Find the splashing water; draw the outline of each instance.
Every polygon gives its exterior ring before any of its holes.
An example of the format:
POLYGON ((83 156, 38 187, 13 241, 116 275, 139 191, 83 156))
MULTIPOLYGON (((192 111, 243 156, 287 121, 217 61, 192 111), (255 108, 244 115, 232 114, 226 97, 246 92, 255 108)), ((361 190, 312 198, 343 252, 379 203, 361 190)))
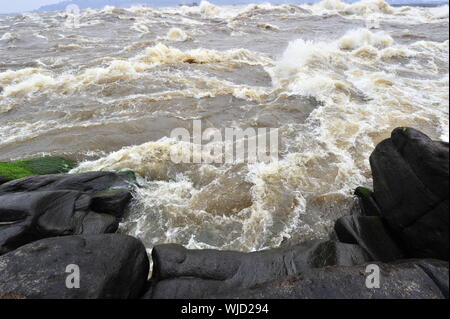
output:
POLYGON ((435 138, 448 141, 448 53, 448 6, 431 8, 393 7, 381 0, 363 1, 349 4, 336 0, 327 0, 313 5, 279 5, 217 6, 204 1, 199 7, 146 8, 82 10, 79 29, 65 28, 63 13, 39 13, 0 17, 0 159, 5 160, 49 154, 66 156, 83 161, 74 173, 95 170, 134 170, 139 182, 131 210, 121 225, 121 231, 141 238, 149 249, 158 243, 175 242, 194 248, 215 248, 248 251, 277 246, 286 239, 297 241, 327 237, 335 220, 353 208, 352 190, 359 185, 372 185, 368 159, 374 147, 397 126, 413 126, 435 138), (229 127, 253 128, 276 127, 280 132, 280 161, 268 164, 175 164, 170 157, 171 148, 185 150, 183 143, 169 138, 172 128, 185 128, 191 130, 194 119, 201 119, 204 126, 222 129, 229 127))

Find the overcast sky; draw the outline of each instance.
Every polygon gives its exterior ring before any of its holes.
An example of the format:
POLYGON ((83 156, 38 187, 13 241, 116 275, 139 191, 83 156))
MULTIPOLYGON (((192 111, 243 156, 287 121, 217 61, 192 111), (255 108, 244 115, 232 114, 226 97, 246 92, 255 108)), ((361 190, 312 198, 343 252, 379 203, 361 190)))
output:
MULTIPOLYGON (((40 6, 57 3, 63 0, 0 0, 0 13, 22 12, 26 11, 30 11, 39 8, 40 6)), ((254 2, 266 2, 261 0, 260 0, 254 2)), ((411 3, 418 1, 416 0, 411 0, 411 3)), ((312 3, 318 0, 310 0, 312 3)), ((209 0, 213 3, 214 3, 214 0, 209 0)), ((231 3, 234 1, 230 0, 229 2, 231 3)), ((200 3, 200 0, 196 1, 200 3)), ((270 0, 265 1, 270 2, 270 0)))
POLYGON ((61 2, 61 0, 0 0, 0 13, 17 12, 26 11, 30 11, 38 8, 43 5, 53 4, 56 3, 61 2))

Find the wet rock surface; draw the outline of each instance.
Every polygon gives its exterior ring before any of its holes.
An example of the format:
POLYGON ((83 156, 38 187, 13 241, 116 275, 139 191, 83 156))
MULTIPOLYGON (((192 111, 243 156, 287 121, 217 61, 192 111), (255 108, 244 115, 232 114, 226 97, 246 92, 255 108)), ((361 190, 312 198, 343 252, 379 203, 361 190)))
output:
POLYGON ((133 237, 116 234, 103 234, 105 235, 72 236, 49 238, 34 242, 7 254, 0 256, 0 297, 17 295, 26 298, 67 299, 105 298, 124 299, 139 297, 145 284, 149 269, 149 264, 145 248, 141 242, 133 237), (66 281, 70 273, 66 272, 68 265, 76 265, 79 269, 80 280, 78 289, 69 289, 66 285, 66 281))
POLYGON ((380 288, 368 288, 366 284, 367 276, 366 265, 361 265, 349 267, 330 267, 310 270, 298 276, 292 276, 284 279, 255 286, 248 289, 226 293, 218 293, 210 298, 243 299, 363 299, 437 299, 448 298, 448 262, 434 260, 423 260, 419 261, 405 261, 396 265, 390 264, 376 263, 380 268, 380 288), (442 278, 447 278, 446 283, 442 278))
POLYGON ((412 128, 396 128, 390 138, 380 143, 375 149, 370 158, 373 175, 374 189, 374 198, 380 209, 380 213, 404 247, 409 257, 416 258, 432 258, 449 260, 449 147, 448 143, 432 140, 422 133, 412 128))
POLYGON ((337 220, 335 224, 334 229, 338 238, 341 242, 358 245, 370 256, 370 260, 377 261, 388 262, 404 258, 405 254, 396 242, 392 237, 381 218, 374 216, 355 216, 345 216, 337 220))
POLYGON ((146 298, 202 298, 220 291, 225 291, 252 287, 257 284, 300 274, 308 269, 333 265, 349 266, 365 262, 368 258, 362 249, 355 245, 333 242, 312 241, 290 247, 273 249, 258 252, 246 253, 231 251, 203 250, 189 250, 179 245, 171 244, 156 246, 153 250, 152 256, 154 261, 153 278, 157 283, 146 295, 146 298), (201 287, 200 289, 192 289, 196 286, 201 287))
POLYGON ((76 175, 49 175, 23 178, 0 185, 0 255, 33 241, 49 237, 83 234, 91 234, 112 233, 117 230, 120 216, 122 217, 131 198, 130 185, 125 176, 113 173, 96 172, 76 175))

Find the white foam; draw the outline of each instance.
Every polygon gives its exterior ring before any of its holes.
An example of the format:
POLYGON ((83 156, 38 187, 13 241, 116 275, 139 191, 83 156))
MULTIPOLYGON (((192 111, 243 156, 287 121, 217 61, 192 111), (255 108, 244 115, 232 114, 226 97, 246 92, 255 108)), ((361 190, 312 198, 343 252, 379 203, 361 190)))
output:
POLYGON ((350 31, 345 35, 339 39, 339 48, 346 50, 353 50, 359 48, 363 46, 369 45, 373 46, 377 48, 384 48, 388 47, 392 45, 394 41, 391 36, 384 32, 380 32, 374 33, 366 29, 359 29, 350 31))
MULTIPOLYGON (((111 59, 107 66, 88 68, 77 74, 56 74, 44 69, 36 69, 28 68, 16 71, 7 71, 0 74, 0 83, 3 87, 3 96, 31 95, 53 89, 57 92, 64 93, 87 85, 111 83, 117 81, 134 79, 144 76, 146 72, 160 65, 173 64, 194 63, 198 64, 235 63, 254 65, 268 65, 273 61, 264 55, 244 49, 237 49, 220 52, 215 50, 197 49, 183 51, 160 43, 146 49, 144 53, 128 59, 111 59)), ((266 93, 258 89, 253 89, 247 86, 224 85, 229 88, 233 87, 237 96, 244 96, 249 97, 266 93)), ((211 84, 216 80, 210 79, 211 84)), ((220 83, 223 85, 227 81, 220 83)))
POLYGON ((314 15, 332 15, 334 14, 353 19, 358 18, 365 18, 369 23, 368 28, 378 28, 381 20, 390 20, 407 24, 412 24, 436 22, 448 19, 448 5, 440 7, 429 8, 411 7, 406 6, 402 7, 391 7, 388 2, 381 0, 365 0, 349 3, 339 0, 325 0, 316 4, 310 5, 304 5, 301 7, 308 8, 314 15))
POLYGON ((179 28, 171 28, 168 32, 166 36, 162 38, 159 38, 159 39, 167 41, 176 42, 184 42, 192 39, 185 31, 179 28))

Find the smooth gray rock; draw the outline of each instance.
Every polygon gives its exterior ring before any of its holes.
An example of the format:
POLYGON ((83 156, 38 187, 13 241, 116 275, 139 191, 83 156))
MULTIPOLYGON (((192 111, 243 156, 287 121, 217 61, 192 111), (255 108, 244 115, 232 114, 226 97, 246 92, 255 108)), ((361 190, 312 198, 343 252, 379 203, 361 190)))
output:
POLYGON ((104 235, 80 236, 70 236, 44 239, 27 245, 0 257, 0 296, 21 296, 25 298, 50 299, 89 299, 106 298, 123 299, 140 297, 146 284, 149 268, 149 263, 145 248, 140 241, 132 237, 116 234, 106 234, 104 235), (72 273, 66 273, 66 267, 73 264, 78 265, 80 272, 80 289, 67 289, 66 284, 66 278, 72 273))
POLYGON ((11 181, 0 186, 0 255, 33 241, 50 237, 83 234, 90 234, 111 233, 117 231, 119 219, 124 213, 131 198, 130 185, 127 179, 130 174, 118 174, 106 172, 96 172, 76 175, 49 175, 32 177, 11 181))
POLYGON ((74 204, 79 193, 71 191, 60 191, 58 192, 44 192, 22 193, 15 193, 11 195, 0 196, 0 254, 7 252, 27 243, 31 241, 40 239, 44 237, 50 237, 58 235, 66 235, 75 232, 76 222, 77 218, 83 218, 75 215, 73 209, 74 204))
POLYGON ((146 294, 146 298, 197 298, 220 291, 247 288, 254 285, 299 274, 307 269, 332 265, 342 265, 349 266, 365 262, 368 258, 361 248, 355 245, 333 242, 311 241, 303 244, 257 252, 247 253, 228 251, 206 250, 187 250, 183 246, 172 244, 160 245, 155 247, 152 254, 154 265, 153 275, 152 279, 154 283, 150 291, 146 294))
POLYGON ((376 263, 380 269, 380 288, 367 288, 366 280, 370 272, 366 273, 366 265, 362 265, 347 267, 341 267, 337 266, 318 269, 311 269, 299 275, 251 287, 246 289, 231 291, 218 291, 213 295, 203 295, 204 298, 247 299, 443 299, 448 297, 448 262, 433 260, 422 260, 418 261, 404 261, 398 264, 388 264, 376 263))

